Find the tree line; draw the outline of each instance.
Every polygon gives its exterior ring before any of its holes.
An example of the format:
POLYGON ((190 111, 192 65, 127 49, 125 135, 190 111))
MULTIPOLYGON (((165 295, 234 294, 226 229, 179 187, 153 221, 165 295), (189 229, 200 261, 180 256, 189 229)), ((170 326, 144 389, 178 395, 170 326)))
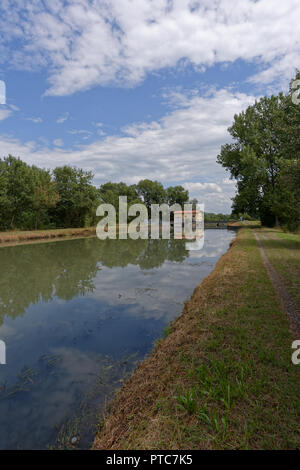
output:
POLYGON ((300 105, 295 88, 295 81, 300 79, 300 72, 297 72, 295 79, 291 81, 289 91, 285 94, 281 93, 267 97, 263 97, 238 115, 234 115, 234 122, 228 130, 233 139, 232 143, 222 146, 217 161, 230 172, 232 178, 237 180, 237 193, 233 200, 233 214, 247 213, 251 218, 260 219, 263 225, 269 226, 280 225, 285 226, 290 230, 295 230, 300 227, 300 105))
POLYGON ((96 214, 96 209, 100 203, 111 203, 118 212, 119 202, 119 196, 127 196, 128 205, 144 202, 148 208, 154 203, 159 204, 166 203, 171 205, 177 203, 181 205, 189 201, 189 193, 181 186, 171 186, 166 188, 159 182, 146 179, 134 185, 128 185, 122 182, 118 183, 109 182, 97 187, 93 183, 93 173, 82 169, 65 165, 56 168, 52 171, 29 165, 20 159, 10 155, 0 160, 0 230, 8 230, 21 229, 26 230, 92 226, 97 223, 96 214))

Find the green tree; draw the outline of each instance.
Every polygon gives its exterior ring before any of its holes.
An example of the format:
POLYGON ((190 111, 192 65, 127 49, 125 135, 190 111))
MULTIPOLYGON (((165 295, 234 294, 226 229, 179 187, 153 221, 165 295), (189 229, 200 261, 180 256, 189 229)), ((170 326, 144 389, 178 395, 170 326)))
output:
POLYGON ((1 215, 2 227, 6 229, 13 229, 17 227, 27 228, 29 221, 32 204, 34 189, 34 181, 32 168, 18 158, 17 158, 10 155, 2 160, 1 161, 1 178, 4 185, 2 191, 1 215))
POLYGON ((142 199, 149 211, 151 204, 161 204, 167 202, 167 195, 162 184, 157 181, 152 181, 148 179, 144 179, 139 182, 136 186, 137 192, 142 199))
POLYGON ((263 224, 270 226, 279 223, 281 216, 281 207, 278 203, 281 191, 280 175, 282 170, 290 159, 298 160, 300 147, 299 142, 300 116, 299 106, 292 103, 291 95, 292 87, 289 92, 286 96, 281 93, 277 96, 264 97, 238 115, 234 115, 234 124, 228 129, 233 139, 233 143, 224 145, 217 159, 220 164, 228 170, 237 181, 238 192, 233 201, 233 213, 247 212, 251 217, 259 216, 263 224))
POLYGON ((134 204, 140 202, 141 202, 134 185, 129 186, 122 182, 116 183, 109 182, 100 186, 99 190, 100 198, 102 202, 112 204, 118 211, 119 199, 120 196, 126 196, 127 198, 128 205, 134 204))
POLYGON ((50 209, 54 208, 59 200, 59 196, 56 189, 56 184, 52 181, 50 172, 48 171, 37 168, 34 167, 34 189, 32 206, 33 210, 34 218, 34 229, 43 228, 49 226, 49 219, 50 221, 49 213, 50 209))
POLYGON ((51 180, 50 172, 27 164, 19 159, 10 155, 0 161, 0 226, 2 230, 18 228, 23 229, 34 229, 47 227, 49 223, 49 209, 55 206, 58 196, 56 192, 55 186, 51 180))
POLYGON ((7 167, 6 162, 0 159, 0 229, 6 229, 9 224, 9 213, 8 208, 10 203, 9 200, 8 191, 9 183, 7 167))
POLYGON ((288 161, 281 172, 279 182, 281 190, 274 202, 274 205, 280 215, 280 223, 288 228, 288 230, 294 231, 300 227, 300 160, 296 161, 288 161))
POLYGON ((40 169, 34 166, 30 166, 18 158, 9 155, 9 156, 0 161, 0 223, 1 229, 12 229, 17 228, 28 229, 39 228, 41 224, 46 224, 49 219, 48 209, 56 203, 57 196, 49 171, 40 169))
POLYGON ((53 175, 59 199, 52 214, 57 226, 62 227, 83 227, 89 225, 95 221, 95 214, 96 208, 99 203, 99 193, 92 184, 93 174, 78 168, 67 166, 54 168, 53 175))
POLYGON ((181 186, 171 186, 167 188, 166 193, 167 203, 170 205, 176 204, 176 203, 181 205, 183 210, 184 204, 188 202, 189 200, 189 192, 186 190, 181 186))
MULTIPOLYGON (((122 182, 116 183, 109 182, 100 186, 99 191, 101 202, 111 204, 115 207, 117 216, 118 218, 119 210, 119 197, 126 196, 127 198, 128 210, 131 205, 138 203, 141 203, 141 199, 139 197, 135 186, 131 185, 129 186, 122 182)), ((128 217, 128 221, 133 218, 132 217, 128 217)))

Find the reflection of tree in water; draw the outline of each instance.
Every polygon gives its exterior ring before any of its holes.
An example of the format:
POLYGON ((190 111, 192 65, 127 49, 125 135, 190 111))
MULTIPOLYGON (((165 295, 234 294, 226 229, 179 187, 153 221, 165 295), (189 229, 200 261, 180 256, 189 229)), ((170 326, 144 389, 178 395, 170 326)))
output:
POLYGON ((69 300, 78 295, 83 295, 94 290, 94 280, 102 265, 110 268, 117 267, 125 267, 129 264, 138 265, 143 269, 150 269, 159 267, 167 260, 181 262, 189 255, 183 240, 109 240, 101 241, 94 238, 52 243, 27 245, 4 248, 0 249, 0 262, 2 274, 0 280, 0 325, 5 315, 14 318, 24 313, 31 303, 36 303, 40 301, 49 302, 56 296, 60 299, 69 300))
POLYGON ((167 260, 173 262, 182 262, 188 257, 189 253, 185 247, 185 242, 182 240, 177 240, 171 239, 169 240, 149 240, 148 244, 145 251, 141 256, 138 261, 139 266, 143 269, 150 269, 159 267, 167 260))
POLYGON ((5 314, 14 318, 24 313, 25 309, 32 303, 36 303, 40 301, 49 302, 56 296, 64 300, 69 300, 77 295, 81 295, 94 289, 93 281, 99 269, 97 252, 92 244, 83 243, 90 240, 78 240, 70 242, 62 242, 19 246, 0 249, 0 260, 1 270, 3 274, 0 279, 0 324, 5 314))
POLYGON ((97 248, 99 256, 99 260, 102 265, 110 268, 117 267, 125 267, 129 264, 135 265, 139 265, 141 269, 151 269, 160 267, 166 260, 174 262, 183 262, 184 260, 189 254, 185 247, 185 242, 182 240, 140 240, 112 240, 108 239, 104 241, 98 241, 98 245, 97 248))

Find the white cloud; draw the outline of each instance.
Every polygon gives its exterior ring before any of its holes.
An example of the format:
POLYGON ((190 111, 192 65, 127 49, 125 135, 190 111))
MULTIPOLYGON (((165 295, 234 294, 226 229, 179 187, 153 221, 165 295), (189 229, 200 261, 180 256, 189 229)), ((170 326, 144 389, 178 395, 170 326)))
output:
POLYGON ((221 145, 230 140, 227 130, 235 114, 254 102, 254 98, 241 93, 234 93, 227 90, 220 90, 204 97, 196 95, 187 98, 184 107, 175 109, 164 116, 161 120, 150 123, 141 123, 127 127, 125 136, 111 135, 74 150, 50 149, 46 146, 40 148, 33 142, 22 143, 16 140, 4 138, 0 139, 2 155, 10 153, 19 156, 27 162, 50 168, 64 164, 76 165, 94 172, 96 184, 108 181, 124 181, 132 184, 143 178, 157 179, 165 184, 190 184, 191 196, 198 195, 204 200, 208 211, 230 211, 230 198, 234 193, 234 185, 228 185, 224 179, 227 175, 224 169, 215 161, 221 145))
POLYGON ((168 67, 181 67, 190 62, 200 71, 217 63, 229 63, 239 59, 260 65, 261 71, 252 78, 255 82, 268 83, 276 79, 285 80, 290 78, 299 64, 300 42, 299 28, 300 0, 286 0, 282 2, 275 0, 200 0, 54 0, 37 1, 27 0, 2 0, 2 11, 10 13, 0 18, 0 26, 2 33, 2 61, 10 59, 10 64, 19 69, 47 68, 50 86, 47 93, 54 95, 65 95, 97 85, 104 85, 113 82, 123 85, 131 85, 143 80, 147 74, 168 67), (13 49, 14 38, 20 42, 18 49, 13 49))
POLYGON ((103 129, 103 123, 101 122, 95 122, 91 123, 97 128, 97 134, 101 136, 105 136, 106 134, 106 133, 103 129))
POLYGON ((12 112, 10 109, 0 108, 0 121, 3 120, 4 120, 11 116, 12 112))
POLYGON ((222 191, 221 187, 218 184, 214 183, 200 183, 196 182, 192 183, 186 182, 188 183, 183 183, 183 186, 187 189, 188 189, 190 193, 200 192, 204 191, 221 193, 222 191))
POLYGON ((232 179, 227 177, 226 179, 225 177, 222 181, 222 183, 225 185, 227 185, 231 186, 237 184, 234 182, 236 181, 232 179))
POLYGON ((87 130, 81 129, 72 129, 67 132, 72 135, 85 134, 91 134, 93 133, 87 130))
POLYGON ((69 112, 67 112, 65 113, 59 117, 56 121, 58 124, 64 123, 69 117, 69 112))
POLYGON ((25 119, 31 121, 34 123, 39 123, 43 122, 43 119, 40 117, 30 117, 25 119))
POLYGON ((94 122, 92 123, 95 127, 100 128, 104 127, 103 126, 103 123, 101 122, 94 122))
POLYGON ((5 105, 6 103, 6 85, 4 81, 0 80, 0 105, 5 105))
POLYGON ((64 144, 62 139, 55 139, 53 142, 53 144, 57 147, 62 147, 64 144))
POLYGON ((12 104, 9 105, 9 106, 11 110, 15 111, 19 111, 19 108, 16 106, 12 104))
POLYGON ((215 183, 209 183, 189 182, 183 183, 184 187, 189 190, 190 200, 196 198, 199 203, 205 203, 205 212, 226 212, 230 212, 231 203, 231 199, 234 195, 235 192, 233 188, 227 186, 223 186, 223 180, 219 180, 219 184, 215 183))

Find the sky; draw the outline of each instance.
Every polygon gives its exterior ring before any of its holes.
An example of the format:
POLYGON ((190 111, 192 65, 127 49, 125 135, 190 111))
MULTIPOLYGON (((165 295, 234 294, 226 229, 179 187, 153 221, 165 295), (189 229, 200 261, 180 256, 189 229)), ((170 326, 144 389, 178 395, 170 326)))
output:
POLYGON ((235 193, 235 183, 227 172, 215 161, 222 145, 231 141, 228 131, 235 114, 245 109, 261 96, 286 90, 300 63, 299 0, 165 0, 1 0, 0 35, 0 79, 6 85, 6 103, 0 85, 0 158, 12 154, 31 164, 51 169, 64 164, 73 165, 93 171, 96 186, 108 181, 134 183, 145 178, 161 181, 165 186, 181 184, 210 212, 230 213, 231 199, 235 193))

